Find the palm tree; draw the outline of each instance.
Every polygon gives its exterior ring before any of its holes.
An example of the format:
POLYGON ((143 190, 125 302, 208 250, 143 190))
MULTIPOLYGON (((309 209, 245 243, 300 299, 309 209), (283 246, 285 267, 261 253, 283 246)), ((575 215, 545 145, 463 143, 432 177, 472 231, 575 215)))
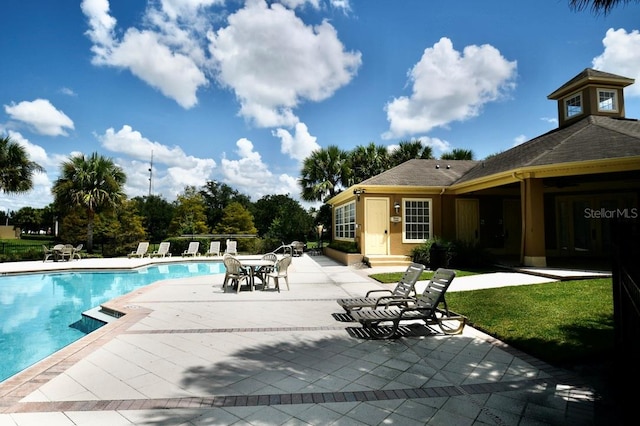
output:
POLYGON ((351 183, 351 172, 348 152, 340 149, 338 146, 331 145, 326 148, 313 151, 310 156, 304 159, 299 182, 302 189, 301 198, 306 201, 323 201, 336 195, 339 191, 341 187, 348 187, 351 183))
POLYGON ((52 189, 57 205, 68 209, 76 207, 81 207, 85 209, 87 214, 87 251, 92 253, 93 245, 93 230, 95 213, 103 210, 107 211, 120 205, 127 198, 122 189, 127 179, 125 173, 119 166, 115 165, 112 159, 94 153, 87 157, 82 154, 74 156, 68 161, 61 164, 60 176, 55 182, 52 189))
MULTIPOLYGON (((570 0, 570 7, 575 10, 580 11, 585 9, 591 5, 592 12, 598 13, 602 12, 606 15, 615 7, 622 3, 626 4, 630 2, 630 0, 570 0)), ((640 0, 635 0, 636 2, 640 2, 640 0)))
POLYGON ((359 183, 366 179, 379 174, 389 169, 390 161, 389 155, 386 147, 382 145, 377 145, 372 141, 368 146, 358 146, 350 152, 350 159, 353 176, 353 184, 359 183))
POLYGON ((398 147, 392 151, 390 155, 391 161, 391 167, 394 167, 411 159, 433 159, 432 148, 429 146, 424 146, 420 140, 416 139, 411 141, 400 141, 398 147))
POLYGON ((44 168, 38 164, 30 160, 29 156, 24 147, 13 141, 8 136, 0 137, 0 188, 5 193, 21 193, 29 191, 33 188, 33 176, 35 172, 44 172, 44 168))
POLYGON ((451 152, 442 154, 441 157, 442 160, 474 160, 474 155, 472 150, 470 150, 455 148, 451 152))

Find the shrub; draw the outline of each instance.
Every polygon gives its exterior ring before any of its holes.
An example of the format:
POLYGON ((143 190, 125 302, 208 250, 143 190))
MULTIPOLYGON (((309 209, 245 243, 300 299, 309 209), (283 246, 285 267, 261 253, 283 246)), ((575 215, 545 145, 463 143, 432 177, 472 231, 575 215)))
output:
POLYGON ((358 247, 356 243, 355 242, 341 241, 332 241, 328 246, 328 247, 333 249, 339 251, 347 253, 358 253, 360 252, 358 247))

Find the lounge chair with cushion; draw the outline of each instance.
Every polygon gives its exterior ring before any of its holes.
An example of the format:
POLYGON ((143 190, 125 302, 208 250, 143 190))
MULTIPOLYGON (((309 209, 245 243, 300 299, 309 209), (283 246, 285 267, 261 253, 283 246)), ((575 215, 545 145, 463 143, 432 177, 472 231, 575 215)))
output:
POLYGON ((205 254, 205 256, 220 256, 220 241, 212 241, 211 240, 209 249, 205 254))
POLYGON ((131 252, 128 256, 128 258, 137 257, 142 258, 147 255, 149 244, 149 242, 140 242, 137 247, 136 251, 131 252))
POLYGON ((195 241, 196 242, 190 242, 188 247, 187 250, 183 251, 182 255, 183 257, 190 256, 199 256, 199 242, 195 241))
MULTIPOLYGON (((400 280, 393 290, 387 289, 371 290, 366 293, 365 297, 347 298, 338 299, 337 303, 344 308, 347 313, 364 308, 375 308, 380 304, 384 304, 393 300, 405 300, 415 295, 415 285, 424 270, 425 266, 417 263, 411 263, 407 268, 400 280)), ((399 302, 406 304, 407 302, 399 302)))
POLYGON ((170 246, 170 242, 161 242, 157 250, 149 254, 149 257, 171 257, 172 254, 169 252, 170 246))
POLYGON ((408 306, 397 306, 398 300, 394 300, 388 305, 379 307, 375 309, 362 309, 351 313, 352 318, 361 323, 363 327, 369 331, 369 335, 375 338, 389 338, 397 336, 400 324, 407 321, 416 322, 422 321, 426 326, 438 325, 445 334, 460 334, 466 322, 466 317, 449 312, 445 299, 445 294, 455 276, 455 271, 439 267, 423 292, 414 299, 407 299, 408 306), (379 327, 380 325, 392 323, 390 327, 379 327), (438 308, 442 304, 444 309, 438 308))

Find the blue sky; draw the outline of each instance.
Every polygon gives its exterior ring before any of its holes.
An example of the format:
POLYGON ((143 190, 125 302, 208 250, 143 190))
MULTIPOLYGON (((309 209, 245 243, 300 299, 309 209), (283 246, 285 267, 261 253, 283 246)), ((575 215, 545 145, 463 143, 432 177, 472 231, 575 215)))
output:
POLYGON ((479 160, 556 128, 556 103, 545 97, 587 67, 637 79, 626 91, 626 117, 640 118, 640 5, 634 2, 618 7, 607 16, 570 10, 568 0, 551 0, 534 2, 458 0, 443 2, 419 0, 179 0, 129 1, 87 0, 69 1, 25 0, 0 3, 4 34, 0 41, 0 133, 24 145, 32 158, 47 170, 36 176, 34 191, 20 195, 0 194, 0 209, 6 211, 28 206, 41 208, 52 202, 51 187, 59 172, 60 164, 74 154, 98 152, 113 159, 127 174, 126 193, 131 197, 149 194, 149 166, 153 154, 151 192, 172 202, 188 185, 200 187, 208 181, 223 182, 256 200, 267 194, 288 194, 299 200, 297 181, 302 160, 315 149, 335 144, 346 150, 373 142, 392 148, 403 140, 420 139, 438 155, 455 148, 471 149, 479 160))

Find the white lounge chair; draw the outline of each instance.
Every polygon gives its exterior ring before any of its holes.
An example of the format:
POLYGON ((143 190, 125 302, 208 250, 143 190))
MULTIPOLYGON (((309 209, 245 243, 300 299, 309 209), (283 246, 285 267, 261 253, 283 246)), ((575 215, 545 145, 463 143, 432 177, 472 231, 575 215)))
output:
POLYGON ((142 258, 147 254, 149 245, 149 242, 140 242, 137 247, 136 251, 132 252, 128 255, 128 258, 137 257, 142 258))
POLYGON ((238 254, 237 249, 237 241, 233 240, 227 240, 226 245, 225 253, 231 254, 232 255, 236 255, 238 254))
POLYGON ((172 254, 169 251, 170 246, 170 242, 161 242, 158 248, 158 250, 149 254, 149 257, 171 257, 172 254))
POLYGON ((195 241, 197 242, 190 242, 188 248, 182 254, 183 257, 188 256, 198 256, 199 254, 198 249, 199 251, 199 242, 195 241))
POLYGON ((220 241, 211 241, 210 244, 209 250, 204 254, 207 256, 220 256, 220 241))

